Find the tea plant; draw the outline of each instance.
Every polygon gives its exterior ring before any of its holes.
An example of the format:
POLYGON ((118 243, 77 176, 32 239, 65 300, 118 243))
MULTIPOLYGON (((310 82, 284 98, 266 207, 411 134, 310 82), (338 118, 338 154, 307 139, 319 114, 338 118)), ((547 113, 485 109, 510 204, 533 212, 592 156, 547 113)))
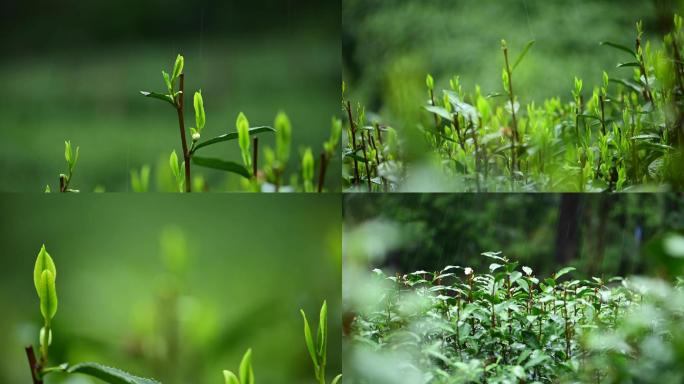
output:
MULTIPOLYGON (((624 78, 611 78, 603 71, 602 84, 586 93, 582 79, 575 78, 570 102, 565 103, 558 97, 543 102, 521 105, 514 83, 517 68, 534 43, 528 43, 514 61, 505 39, 501 43, 503 60, 502 77, 502 92, 486 94, 478 86, 470 94, 462 88, 458 75, 449 80, 450 87, 437 94, 434 79, 429 73, 426 78, 427 102, 422 108, 430 115, 430 124, 421 124, 418 131, 433 154, 435 166, 454 190, 469 191, 628 191, 647 185, 667 186, 678 190, 684 188, 684 179, 680 170, 682 159, 681 148, 684 141, 684 67, 681 54, 684 44, 681 16, 674 17, 674 30, 664 38, 658 49, 643 40, 643 26, 638 22, 634 47, 608 42, 601 45, 618 49, 624 56, 624 61, 616 67, 633 72, 624 78)), ((366 119, 364 108, 359 105, 354 112, 351 102, 345 99, 343 85, 343 103, 348 122, 343 176, 346 187, 353 190, 378 191, 399 189, 410 175, 411 166, 404 150, 406 135, 397 140, 393 129, 366 119)))
MULTIPOLYGON (((315 377, 319 384, 327 384, 325 371, 327 363, 327 342, 328 338, 327 317, 327 302, 324 300, 319 315, 319 322, 316 334, 315 342, 304 310, 300 310, 303 319, 304 327, 304 336, 307 349, 313 362, 315 377)), ((336 384, 341 380, 342 374, 337 374, 330 383, 336 384)))
MULTIPOLYGON (((167 93, 141 91, 141 95, 168 102, 176 111, 181 139, 181 161, 173 150, 169 162, 178 190, 188 192, 192 191, 191 163, 198 166, 221 170, 242 176, 247 182, 243 184, 247 190, 259 191, 265 182, 272 184, 275 191, 280 191, 283 174, 289 158, 291 141, 291 124, 288 117, 281 111, 275 118, 275 128, 268 126, 258 126, 252 127, 244 113, 240 112, 235 123, 236 131, 220 135, 200 142, 206 123, 206 116, 201 90, 194 93, 193 104, 195 115, 195 126, 189 129, 191 143, 188 147, 188 134, 185 129, 184 114, 184 59, 182 55, 178 55, 171 75, 162 70, 167 93), (217 158, 201 157, 196 154, 199 150, 219 143, 236 139, 241 153, 242 164, 217 158), (269 148, 265 149, 266 165, 266 174, 259 169, 259 140, 257 134, 265 132, 276 132, 276 151, 269 148)), ((339 139, 342 124, 333 119, 331 138, 324 143, 324 148, 320 155, 318 191, 322 193, 327 163, 333 155, 339 139)), ((313 163, 311 149, 307 148, 302 154, 303 191, 312 193, 313 163)))
MULTIPOLYGON (((671 328, 660 329, 659 324, 680 323, 682 291, 663 282, 644 284, 647 279, 597 278, 582 280, 567 278, 574 269, 567 266, 548 278, 536 276, 531 268, 519 265, 498 253, 489 252, 482 255, 493 260, 487 273, 481 273, 469 267, 448 266, 438 272, 418 271, 405 275, 387 276, 376 268, 375 275, 385 286, 375 295, 373 307, 357 310, 351 324, 350 344, 377 352, 401 353, 409 358, 398 366, 385 369, 418 370, 425 383, 449 383, 576 382, 577 377, 591 377, 585 381, 617 383, 629 376, 615 374, 620 370, 612 363, 648 365, 639 354, 631 353, 632 340, 640 339, 644 349, 648 342, 666 345, 672 342, 668 332, 671 328), (660 301, 653 301, 643 288, 656 286, 660 301), (652 323, 634 319, 634 313, 649 312, 652 323), (663 300, 670 293, 675 302, 663 306, 663 300)), ((358 383, 371 382, 358 377, 358 383)))
POLYGON ((249 348, 244 355, 241 361, 239 368, 239 379, 233 372, 228 370, 224 370, 223 373, 225 384, 254 384, 255 378, 251 362, 251 356, 252 352, 249 348))
MULTIPOLYGON (((171 150, 168 163, 174 189, 180 192, 203 191, 209 190, 207 184, 202 176, 193 176, 192 165, 227 172, 241 176, 241 188, 246 191, 281 192, 301 191, 306 192, 323 192, 325 188, 326 173, 330 162, 334 157, 339 144, 342 128, 342 121, 336 118, 332 119, 329 139, 325 141, 315 157, 311 147, 300 148, 297 170, 289 175, 285 175, 291 157, 292 125, 287 115, 281 111, 275 117, 274 126, 252 126, 244 113, 240 112, 236 118, 234 131, 223 133, 203 141, 204 130, 207 124, 207 118, 204 106, 204 96, 200 90, 193 93, 194 126, 186 130, 185 101, 185 86, 184 57, 179 54, 176 58, 171 74, 162 69, 162 75, 166 89, 164 92, 141 91, 142 96, 163 101, 172 106, 177 117, 180 137, 180 151, 171 150), (242 163, 213 157, 200 156, 200 150, 228 141, 237 141, 242 163), (261 148, 263 159, 259 159, 259 133, 275 133, 275 149, 268 146, 261 148)), ((130 185, 134 192, 148 192, 151 169, 149 165, 144 165, 139 169, 130 170, 130 185)), ((68 165, 68 173, 60 175, 60 192, 78 192, 69 188, 74 166, 78 158, 78 149, 72 154, 71 145, 67 140, 65 154, 68 165)), ((44 192, 52 191, 48 184, 44 192)), ((169 170, 155 170, 160 173, 169 170)), ((105 190, 102 186, 95 190, 105 190)))
MULTIPOLYGON (((155 380, 138 377, 125 372, 118 369, 91 362, 73 364, 65 363, 54 366, 49 365, 49 349, 53 336, 52 321, 56 314, 58 306, 58 298, 56 288, 56 282, 57 272, 55 263, 43 244, 39 252, 35 263, 33 276, 35 288, 39 298, 40 308, 44 323, 39 333, 39 355, 36 356, 33 346, 25 347, 33 384, 42 384, 45 376, 52 373, 83 374, 91 376, 112 384, 160 384, 155 380)), ((320 384, 326 384, 325 371, 327 363, 327 342, 328 338, 327 319, 327 303, 324 301, 320 312, 315 344, 304 310, 300 310, 304 323, 304 333, 306 345, 313 361, 316 380, 320 384)), ((225 384, 255 384, 255 377, 251 361, 252 350, 248 349, 242 358, 237 375, 227 369, 223 371, 224 380, 225 384)), ((341 378, 341 374, 332 379, 331 384, 337 384, 341 378)))
POLYGON ((154 384, 159 382, 155 380, 138 377, 115 368, 109 367, 96 363, 89 362, 74 364, 65 363, 55 366, 49 366, 49 350, 53 337, 52 321, 56 314, 58 306, 58 298, 56 288, 57 271, 54 261, 43 244, 38 254, 34 268, 33 280, 40 303, 40 311, 44 320, 44 324, 39 333, 39 357, 36 356, 33 346, 25 347, 33 384, 42 384, 45 376, 57 372, 72 374, 78 373, 88 375, 113 384, 154 384))
MULTIPOLYGON (((70 188, 70 185, 72 178, 75 166, 78 160, 79 154, 79 148, 77 145, 75 152, 72 149, 71 143, 68 139, 65 143, 65 147, 64 154, 67 165, 67 174, 59 174, 59 192, 79 192, 78 190, 70 188)), ((45 193, 51 193, 51 188, 49 184, 48 184, 45 189, 45 193)))

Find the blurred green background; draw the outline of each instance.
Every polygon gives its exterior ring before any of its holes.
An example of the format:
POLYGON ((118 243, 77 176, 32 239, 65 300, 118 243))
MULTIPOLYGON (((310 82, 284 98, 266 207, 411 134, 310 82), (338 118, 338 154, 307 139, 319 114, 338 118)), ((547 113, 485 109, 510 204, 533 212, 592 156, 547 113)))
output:
MULTIPOLYGON (((341 210, 339 196, 269 195, 213 195, 177 197, 157 194, 137 195, 26 196, 6 194, 0 197, 2 265, 0 272, 0 355, 0 383, 25 383, 31 381, 23 346, 37 343, 42 320, 32 278, 33 264, 43 242, 57 265, 59 308, 53 323, 53 343, 50 350, 51 363, 95 361, 161 380, 165 383, 222 383, 222 369, 236 370, 244 351, 251 346, 256 377, 259 383, 315 383, 311 360, 305 347, 300 307, 306 311, 315 328, 320 304, 327 298, 329 307, 329 374, 340 372, 341 326, 340 300, 341 274, 341 210)), ((51 376, 45 383, 95 383, 83 377, 73 377, 68 381, 51 376)))
POLYGON ((406 273, 418 270, 438 271, 448 265, 470 266, 477 271, 486 271, 492 259, 480 256, 482 252, 500 251, 510 259, 532 267, 540 275, 552 273, 567 265, 577 267, 579 276, 607 276, 640 274, 668 276, 683 271, 684 259, 674 260, 661 251, 662 239, 666 234, 684 230, 684 194, 663 193, 659 194, 435 194, 346 195, 344 207, 345 237, 355 229, 371 223, 397 225, 396 233, 376 230, 377 238, 368 227, 368 243, 374 243, 373 249, 385 248, 389 250, 387 257, 367 258, 368 268, 378 267, 406 273))
POLYGON ((498 0, 434 0, 412 1, 390 0, 343 0, 342 13, 343 78, 349 84, 351 100, 359 101, 373 111, 382 112, 390 124, 413 122, 427 96, 425 85, 426 72, 433 73, 437 91, 448 87, 451 76, 459 75, 465 91, 473 93, 476 85, 481 85, 483 94, 502 92, 501 71, 504 61, 500 46, 501 39, 506 39, 513 58, 517 57, 528 40, 536 40, 535 45, 515 73, 515 90, 522 103, 558 96, 566 100, 570 99, 574 75, 584 79, 585 90, 601 82, 602 69, 608 71, 609 75, 628 74, 630 69, 615 69, 617 64, 628 59, 615 50, 599 46, 600 41, 613 41, 630 46, 634 45, 636 21, 643 19, 647 38, 654 38, 671 30, 673 11, 684 9, 682 0, 498 0))
MULTIPOLYGON (((340 4, 336 2, 264 0, 245 2, 160 0, 144 1, 125 0, 100 2, 69 0, 56 3, 38 0, 4 2, 0 18, 0 40, 3 50, 0 60, 0 82, 4 89, 0 104, 0 191, 42 191, 48 183, 55 191, 60 172, 65 172, 64 139, 80 147, 80 158, 73 181, 73 187, 89 192, 98 186, 110 191, 130 191, 130 170, 148 163, 152 168, 152 190, 171 189, 167 158, 171 151, 181 152, 176 114, 167 104, 141 97, 139 90, 161 91, 165 88, 160 70, 170 72, 177 53, 185 54, 186 93, 202 88, 208 123, 202 135, 207 138, 235 130, 235 120, 240 111, 244 111, 252 125, 272 125, 277 112, 284 109, 293 123, 292 159, 288 172, 300 172, 299 149, 310 145, 318 154, 329 135, 331 117, 339 115, 340 53, 340 4)), ((196 167, 195 174, 202 174, 211 190, 236 189, 239 185, 238 177, 196 167)), ((205 153, 240 162, 237 142, 229 142, 205 153)), ((327 179, 331 190, 339 185, 340 166, 337 155, 329 168, 327 179)), ((191 99, 186 99, 186 124, 194 123, 191 99)), ((274 143, 273 135, 262 135, 260 148, 274 143)))

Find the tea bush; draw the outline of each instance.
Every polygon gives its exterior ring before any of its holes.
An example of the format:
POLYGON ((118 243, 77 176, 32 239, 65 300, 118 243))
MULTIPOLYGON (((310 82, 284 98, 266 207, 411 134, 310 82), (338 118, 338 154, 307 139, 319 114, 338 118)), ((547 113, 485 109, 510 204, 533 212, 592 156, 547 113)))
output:
POLYGON ((674 286, 658 279, 638 278, 592 278, 588 280, 571 279, 573 267, 562 268, 550 277, 537 276, 530 267, 520 266, 496 251, 482 254, 491 260, 488 272, 476 271, 469 267, 448 266, 437 272, 418 271, 404 275, 387 276, 379 269, 374 270, 375 287, 364 301, 368 305, 355 307, 348 329, 348 345, 362 352, 370 368, 346 375, 351 383, 550 383, 563 382, 632 383, 641 382, 680 383, 684 377, 684 371, 679 364, 684 353, 682 318, 684 314, 684 288, 680 278, 674 286), (390 376, 377 372, 392 371, 390 376))
POLYGON ((430 124, 421 124, 417 127, 393 127, 367 112, 362 105, 353 106, 346 96, 344 83, 342 97, 347 119, 343 175, 345 186, 352 191, 388 191, 422 189, 440 189, 460 191, 623 191, 659 188, 684 189, 684 177, 681 172, 682 158, 681 149, 684 139, 684 66, 682 62, 684 39, 681 16, 675 15, 673 32, 666 35, 658 46, 642 40, 643 28, 639 21, 633 47, 610 42, 600 44, 619 50, 622 62, 617 66, 627 71, 625 78, 611 78, 603 71, 603 85, 587 92, 581 79, 575 77, 570 102, 562 102, 559 96, 539 103, 520 104, 515 87, 515 71, 535 42, 528 43, 514 59, 505 40, 501 42, 504 65, 501 72, 502 92, 487 93, 478 87, 471 93, 463 89, 458 75, 449 80, 450 88, 439 93, 435 88, 435 81, 429 73, 426 78, 427 102, 404 106, 410 110, 420 105, 430 117, 430 124), (416 161, 418 148, 428 150, 427 162, 433 171, 426 172, 428 187, 408 183, 412 177, 422 181, 419 174, 424 171, 424 165, 416 161))

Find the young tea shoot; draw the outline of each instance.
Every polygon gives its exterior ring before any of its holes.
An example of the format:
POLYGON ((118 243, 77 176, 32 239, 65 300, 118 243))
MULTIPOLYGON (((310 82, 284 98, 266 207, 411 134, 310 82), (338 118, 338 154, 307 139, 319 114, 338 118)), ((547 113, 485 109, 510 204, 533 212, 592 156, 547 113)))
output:
MULTIPOLYGON (((315 340, 304 310, 300 310, 303 319, 304 329, 304 335, 305 343, 313 364, 315 377, 319 384, 327 384, 326 378, 327 352, 328 330, 327 323, 327 303, 325 300, 321 307, 319 315, 319 322, 315 338, 315 340)), ((342 375, 339 374, 329 383, 334 384, 340 382, 342 375)))
POLYGON ((224 380, 224 384, 255 384, 255 378, 252 366, 251 360, 252 350, 248 349, 245 353, 241 361, 238 372, 239 377, 235 375, 232 371, 226 370, 223 371, 224 380))
POLYGON ((40 312, 43 318, 43 325, 38 335, 39 345, 39 355, 36 356, 33 346, 25 347, 33 384, 42 384, 46 375, 57 372, 71 374, 84 374, 112 384, 160 384, 155 380, 138 377, 118 369, 91 362, 73 364, 67 363, 51 366, 49 359, 49 348, 52 343, 53 337, 52 321, 57 313, 58 305, 58 299, 56 287, 57 272, 54 260, 43 245, 40 250, 36 259, 33 276, 34 284, 39 300, 40 312))

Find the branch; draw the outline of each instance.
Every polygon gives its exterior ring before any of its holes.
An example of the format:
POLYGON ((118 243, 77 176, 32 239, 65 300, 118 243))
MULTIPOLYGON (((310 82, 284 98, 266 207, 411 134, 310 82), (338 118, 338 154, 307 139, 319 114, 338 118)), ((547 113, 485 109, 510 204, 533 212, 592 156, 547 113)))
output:
POLYGON ((184 74, 179 74, 179 92, 178 99, 176 103, 176 108, 178 117, 184 161, 185 169, 185 188, 186 192, 191 192, 191 184, 190 161, 190 153, 188 149, 184 121, 184 74))
POLYGON ((33 346, 26 346, 25 349, 31 372, 32 382, 34 384, 43 384, 43 381, 37 377, 38 365, 33 348, 33 346))

